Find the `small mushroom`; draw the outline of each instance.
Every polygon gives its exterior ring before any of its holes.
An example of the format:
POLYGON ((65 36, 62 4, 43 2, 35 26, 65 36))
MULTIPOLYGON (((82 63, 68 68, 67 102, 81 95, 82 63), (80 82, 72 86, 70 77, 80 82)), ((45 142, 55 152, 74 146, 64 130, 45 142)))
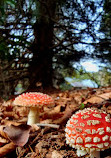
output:
POLYGON ((82 156, 88 154, 90 155, 90 158, 95 158, 93 157, 100 158, 100 151, 103 151, 111 147, 111 120, 110 115, 105 112, 105 111, 97 109, 98 108, 87 108, 83 110, 80 110, 74 114, 72 116, 68 121, 66 125, 66 130, 65 128, 66 136, 66 143, 70 146, 76 149, 77 149, 77 156, 82 156))
POLYGON ((35 123, 39 123, 39 113, 40 109, 44 107, 44 106, 53 105, 54 103, 54 101, 51 96, 50 96, 46 94, 35 92, 31 92, 27 93, 24 93, 15 98, 14 103, 14 105, 24 106, 26 107, 30 107, 30 111, 29 111, 27 124, 30 125, 34 124, 35 123))

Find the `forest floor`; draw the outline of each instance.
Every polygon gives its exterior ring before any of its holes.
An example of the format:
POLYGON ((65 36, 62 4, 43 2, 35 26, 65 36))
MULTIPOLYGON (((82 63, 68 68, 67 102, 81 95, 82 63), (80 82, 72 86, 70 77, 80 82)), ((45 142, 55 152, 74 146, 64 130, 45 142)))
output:
MULTIPOLYGON (((111 115, 111 87, 105 87, 96 89, 89 88, 85 89, 74 89, 67 91, 53 90, 41 91, 53 97, 55 101, 55 105, 50 107, 45 108, 41 110, 40 119, 40 123, 52 124, 59 125, 54 127, 42 126, 40 127, 36 125, 30 126, 26 125, 29 109, 25 107, 15 106, 13 104, 13 99, 6 102, 1 99, 0 108, 0 120, 1 124, 0 129, 0 157, 7 158, 73 158, 77 158, 76 150, 70 147, 66 144, 65 135, 65 127, 68 120, 77 110, 82 109, 86 107, 95 107, 106 110, 111 115)), ((101 158, 111 158, 111 148, 101 152, 101 158)))

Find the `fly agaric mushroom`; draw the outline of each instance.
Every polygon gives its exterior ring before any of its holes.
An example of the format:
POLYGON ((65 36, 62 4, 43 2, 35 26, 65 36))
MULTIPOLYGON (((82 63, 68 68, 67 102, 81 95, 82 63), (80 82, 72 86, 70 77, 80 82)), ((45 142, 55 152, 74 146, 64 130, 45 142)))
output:
POLYGON ((105 112, 105 111, 94 108, 87 108, 83 110, 80 110, 74 114, 72 116, 68 121, 66 125, 66 130, 65 128, 66 136, 66 143, 70 146, 76 149, 77 149, 77 154, 79 157, 88 154, 86 153, 90 154, 90 158, 95 158, 93 157, 100 158, 100 151, 102 151, 111 147, 111 120, 110 115, 105 112))
POLYGON ((35 92, 31 92, 27 93, 24 93, 15 98, 14 103, 14 105, 24 106, 26 107, 30 107, 30 111, 29 111, 27 124, 30 125, 35 124, 33 123, 38 123, 39 121, 39 113, 40 109, 44 106, 53 105, 54 103, 54 101, 51 96, 50 96, 46 94, 35 92))

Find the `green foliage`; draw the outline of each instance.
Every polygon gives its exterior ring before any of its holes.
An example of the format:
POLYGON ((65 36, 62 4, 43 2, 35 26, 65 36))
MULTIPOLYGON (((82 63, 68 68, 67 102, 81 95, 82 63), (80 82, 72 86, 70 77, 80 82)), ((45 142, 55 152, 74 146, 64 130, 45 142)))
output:
POLYGON ((100 71, 94 74, 95 75, 98 81, 101 86, 107 86, 111 85, 111 73, 110 64, 108 67, 108 65, 104 67, 103 67, 99 70, 100 71))
POLYGON ((60 84, 59 88, 64 91, 67 90, 71 90, 73 88, 69 83, 65 82, 61 84, 60 84))
POLYGON ((14 8, 16 4, 15 0, 5 0, 5 2, 9 5, 14 8))
POLYGON ((77 70, 77 72, 75 76, 75 81, 81 81, 87 79, 89 79, 95 82, 98 86, 98 87, 103 86, 107 86, 111 85, 111 70, 110 65, 107 64, 106 66, 99 68, 101 69, 97 72, 86 72, 82 67, 81 65, 81 68, 77 70))
POLYGON ((81 102, 80 109, 81 110, 83 110, 85 107, 86 106, 82 103, 81 102))

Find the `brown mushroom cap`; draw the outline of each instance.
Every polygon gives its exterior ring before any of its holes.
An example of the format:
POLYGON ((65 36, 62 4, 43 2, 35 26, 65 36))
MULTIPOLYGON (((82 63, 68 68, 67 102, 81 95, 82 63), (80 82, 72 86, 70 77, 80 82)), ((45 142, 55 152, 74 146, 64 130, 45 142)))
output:
POLYGON ((51 96, 50 96, 46 94, 35 92, 30 92, 28 93, 24 93, 15 98, 14 103, 16 105, 25 106, 30 107, 34 107, 38 106, 38 108, 40 108, 45 105, 47 106, 48 105, 53 105, 54 103, 54 101, 51 96))
POLYGON ((80 110, 73 115, 72 116, 67 123, 65 131, 66 131, 66 143, 70 145, 72 147, 81 150, 85 150, 89 153, 92 151, 99 151, 104 150, 111 147, 111 120, 110 115, 105 112, 105 111, 94 108, 87 108, 83 110, 80 110))

